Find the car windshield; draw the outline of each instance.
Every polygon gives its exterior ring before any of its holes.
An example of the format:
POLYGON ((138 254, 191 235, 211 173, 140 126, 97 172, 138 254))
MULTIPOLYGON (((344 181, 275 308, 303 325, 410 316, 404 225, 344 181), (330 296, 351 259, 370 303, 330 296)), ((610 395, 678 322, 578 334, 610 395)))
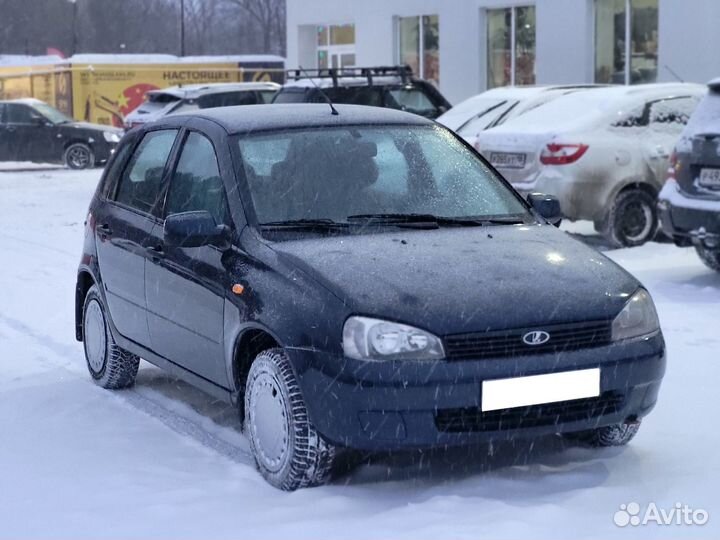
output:
POLYGON ((44 103, 38 103, 33 105, 34 109, 54 124, 59 124, 73 122, 73 119, 66 115, 60 111, 44 103))
POLYGON ((237 140, 258 222, 264 224, 303 220, 321 220, 332 223, 343 223, 367 216, 386 217, 431 216, 437 218, 461 218, 479 220, 509 219, 522 220, 531 219, 524 205, 473 152, 463 145, 446 129, 434 126, 350 126, 318 129, 306 129, 240 136, 237 140))

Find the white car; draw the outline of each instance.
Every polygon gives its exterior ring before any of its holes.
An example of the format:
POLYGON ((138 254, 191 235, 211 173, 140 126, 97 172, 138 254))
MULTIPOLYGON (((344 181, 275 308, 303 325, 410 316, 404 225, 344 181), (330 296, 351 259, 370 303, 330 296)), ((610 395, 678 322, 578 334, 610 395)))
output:
POLYGON ((161 90, 154 90, 147 92, 145 102, 125 117, 125 125, 127 129, 153 121, 157 120, 167 115, 187 112, 192 110, 241 105, 267 104, 271 102, 281 85, 271 82, 260 83, 222 83, 189 85, 172 87, 161 90))
POLYGON ((564 216, 570 220, 592 220, 596 229, 615 246, 636 246, 654 238, 658 228, 657 197, 667 175, 670 155, 679 136, 705 91, 703 85, 684 83, 672 83, 600 88, 566 95, 539 107, 502 125, 479 134, 474 147, 522 193, 541 192, 557 196, 560 200, 564 216))
POLYGON ((495 88, 474 96, 460 103, 438 118, 437 121, 457 133, 472 145, 481 131, 495 127, 553 100, 570 93, 588 89, 602 87, 599 85, 558 85, 554 86, 525 86, 521 87, 511 86, 495 88))

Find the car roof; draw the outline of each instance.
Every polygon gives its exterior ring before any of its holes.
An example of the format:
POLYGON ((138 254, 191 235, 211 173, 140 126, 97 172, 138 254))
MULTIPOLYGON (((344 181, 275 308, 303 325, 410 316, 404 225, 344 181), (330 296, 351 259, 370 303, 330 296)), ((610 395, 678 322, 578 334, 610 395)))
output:
POLYGON ((282 85, 272 82, 234 82, 232 83, 198 84, 171 87, 163 89, 153 90, 147 92, 148 95, 169 95, 177 97, 181 99, 186 98, 194 98, 202 95, 206 95, 231 91, 248 91, 267 90, 276 91, 280 89, 282 85))
POLYGON ((339 114, 333 115, 329 104, 273 104, 269 105, 238 106, 206 109, 171 116, 175 119, 194 117, 204 118, 220 125, 230 134, 312 127, 355 125, 435 125, 434 121, 406 112, 385 108, 355 105, 336 104, 335 108, 339 114))

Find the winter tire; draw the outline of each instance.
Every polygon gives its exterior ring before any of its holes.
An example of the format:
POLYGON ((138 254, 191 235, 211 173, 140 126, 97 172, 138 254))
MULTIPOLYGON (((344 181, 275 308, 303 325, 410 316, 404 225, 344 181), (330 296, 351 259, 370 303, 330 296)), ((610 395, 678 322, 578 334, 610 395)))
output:
POLYGON ((91 149, 87 144, 81 143, 73 143, 65 150, 64 159, 65 163, 70 169, 79 170, 90 168, 94 166, 94 155, 91 149))
POLYGON ((720 273, 720 249, 716 249, 712 250, 703 246, 696 246, 696 250, 699 257, 706 266, 715 271, 720 273))
POLYGON ((92 286, 86 297, 83 310, 83 342, 86 360, 89 372, 96 384, 107 389, 122 389, 133 385, 138 371, 140 358, 119 347, 116 343, 109 328, 105 309, 102 299, 96 286, 92 286))
POLYGON ((576 440, 593 447, 613 447, 626 445, 634 438, 638 431, 640 426, 640 421, 630 424, 622 423, 580 432, 565 434, 565 437, 572 440, 576 440))
POLYGON ((335 447, 324 440, 309 420, 307 410, 293 371, 286 354, 282 349, 271 349, 258 354, 251 367, 245 391, 244 426, 259 471, 270 484, 285 491, 293 491, 300 488, 321 485, 328 480, 336 453, 335 447))
POLYGON ((615 247, 633 247, 642 245, 654 238, 657 232, 659 224, 656 206, 656 198, 646 191, 638 189, 632 189, 620 193, 615 200, 604 223, 603 233, 607 240, 615 247))

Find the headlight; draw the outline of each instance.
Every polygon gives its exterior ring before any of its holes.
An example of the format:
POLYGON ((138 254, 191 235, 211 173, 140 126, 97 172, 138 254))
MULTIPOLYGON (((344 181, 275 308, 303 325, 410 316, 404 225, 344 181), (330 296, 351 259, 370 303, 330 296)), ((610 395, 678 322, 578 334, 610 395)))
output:
POLYGON ((354 359, 375 361, 408 359, 417 360, 425 360, 440 359, 444 357, 442 342, 439 338, 423 330, 406 325, 365 317, 350 317, 346 322, 343 329, 343 349, 346 356, 354 359))
POLYGON ((120 136, 118 133, 112 132, 103 132, 104 139, 108 142, 111 143, 118 143, 120 140, 120 136))
POLYGON ((653 302, 648 292, 641 289, 631 297, 623 309, 613 322, 612 327, 612 337, 614 341, 640 337, 655 333, 660 329, 659 319, 653 302))

